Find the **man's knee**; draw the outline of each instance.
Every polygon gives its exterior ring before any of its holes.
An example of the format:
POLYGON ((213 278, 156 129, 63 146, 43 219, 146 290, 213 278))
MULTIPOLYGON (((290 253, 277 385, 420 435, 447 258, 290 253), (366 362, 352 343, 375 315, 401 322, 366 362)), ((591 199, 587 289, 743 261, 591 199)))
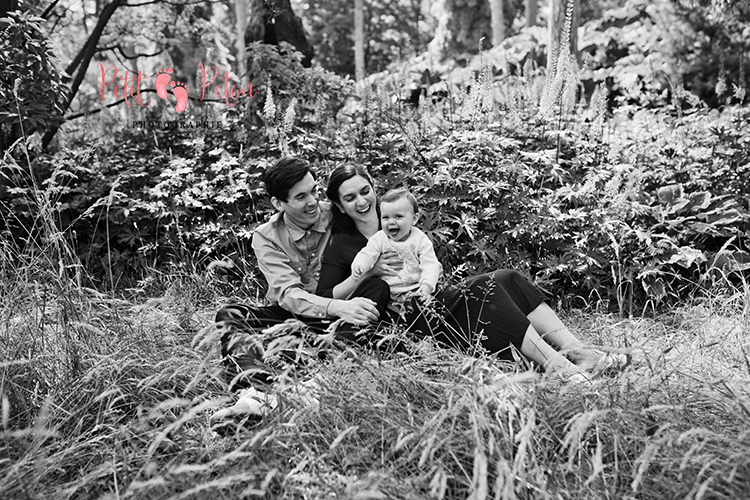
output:
POLYGON ((247 307, 237 304, 231 304, 221 308, 216 314, 215 321, 217 323, 229 323, 246 320, 247 315, 247 307))
POLYGON ((378 277, 370 277, 363 281, 361 285, 354 291, 353 297, 362 297, 371 299, 376 303, 380 316, 384 313, 388 305, 390 298, 390 287, 384 280, 378 277))
POLYGON ((381 278, 374 277, 370 279, 370 283, 371 297, 377 302, 383 301, 387 302, 390 297, 390 288, 388 284, 381 278))

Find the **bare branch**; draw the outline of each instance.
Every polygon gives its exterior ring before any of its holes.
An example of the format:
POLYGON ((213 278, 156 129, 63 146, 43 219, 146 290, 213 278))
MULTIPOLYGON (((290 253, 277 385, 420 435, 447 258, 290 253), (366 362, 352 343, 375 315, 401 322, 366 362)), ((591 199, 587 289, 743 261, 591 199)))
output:
MULTIPOLYGON (((68 96, 63 106, 63 112, 67 111, 76 95, 81 84, 85 76, 86 71, 92 58, 96 52, 96 48, 107 24, 116 10, 124 4, 125 0, 112 0, 103 10, 93 31, 76 57, 66 69, 66 73, 71 76, 75 73, 68 96)), ((42 147, 45 149, 59 129, 59 124, 50 128, 45 134, 42 139, 42 147)))
POLYGON ((154 53, 149 54, 143 53, 135 53, 135 55, 130 56, 126 54, 121 45, 117 44, 117 45, 106 46, 102 47, 97 47, 96 52, 112 51, 117 50, 124 59, 131 60, 136 59, 140 57, 153 57, 161 54, 164 50, 163 48, 154 53))
MULTIPOLYGON (((84 116, 97 114, 106 109, 120 105, 125 102, 125 98, 117 101, 101 107, 91 110, 75 113, 65 117, 66 122, 67 121, 73 120, 84 116)), ((193 101, 204 102, 225 103, 225 100, 219 99, 205 99, 201 100, 196 97, 188 97, 189 100, 193 101)), ((156 93, 156 90, 152 89, 141 89, 140 94, 152 93, 156 93)))
POLYGON ((220 0, 199 1, 187 2, 173 2, 166 0, 154 0, 150 1, 136 4, 124 4, 123 7, 138 7, 160 3, 158 4, 165 4, 175 6, 186 6, 191 5, 206 4, 219 3, 220 0))
POLYGON ((130 59, 128 60, 136 59, 139 57, 151 57, 156 56, 162 53, 164 50, 163 48, 154 53, 150 54, 141 53, 137 53, 136 52, 134 56, 129 56, 125 54, 125 53, 120 45, 117 45, 116 48, 125 59, 130 59))
POLYGON ((44 18, 42 19, 47 19, 48 16, 59 2, 59 0, 54 0, 45 10, 40 17, 44 18))

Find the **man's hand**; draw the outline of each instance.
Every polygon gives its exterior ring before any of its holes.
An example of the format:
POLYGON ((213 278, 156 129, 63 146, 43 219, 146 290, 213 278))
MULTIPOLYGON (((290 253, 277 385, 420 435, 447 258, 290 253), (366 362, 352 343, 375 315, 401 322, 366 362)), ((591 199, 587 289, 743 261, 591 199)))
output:
POLYGON ((420 295, 424 296, 428 296, 428 297, 432 295, 432 289, 429 285, 425 284, 422 284, 419 288, 417 292, 420 295))
POLYGON ((380 277, 385 276, 390 276, 398 274, 398 271, 403 268, 404 263, 398 253, 392 250, 389 250, 382 253, 370 272, 371 275, 380 277))
POLYGON ((342 319, 348 323, 359 325, 365 324, 376 321, 379 317, 379 313, 375 302, 370 299, 362 297, 356 297, 348 300, 333 300, 330 304, 328 310, 330 315, 342 319))

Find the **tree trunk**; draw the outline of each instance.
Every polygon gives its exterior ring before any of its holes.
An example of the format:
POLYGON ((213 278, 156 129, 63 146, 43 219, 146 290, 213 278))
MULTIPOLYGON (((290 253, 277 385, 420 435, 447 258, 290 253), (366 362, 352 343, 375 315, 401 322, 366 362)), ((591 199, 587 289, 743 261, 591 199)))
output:
POLYGON ((237 72, 240 82, 241 88, 246 88, 248 84, 248 80, 246 58, 247 58, 246 51, 245 35, 248 23, 247 18, 247 0, 235 0, 236 28, 237 72))
POLYGON ((505 37, 505 31, 503 7, 503 0, 489 0, 491 13, 492 43, 493 48, 501 44, 505 37))
POLYGON ((550 10, 551 14, 548 23, 548 28, 550 36, 550 42, 548 47, 547 68, 548 73, 552 72, 556 62, 555 55, 564 50, 569 50, 574 57, 576 61, 580 62, 577 45, 577 34, 580 16, 580 0, 550 0, 550 10), (570 27, 567 39, 563 39, 566 16, 566 11, 570 11, 570 27))
POLYGON ((525 0, 526 27, 530 27, 536 25, 537 21, 538 13, 538 0, 525 0))
POLYGON ((364 39, 364 23, 363 19, 364 15, 364 11, 363 0, 354 0, 354 41, 355 63, 355 80, 360 81, 364 79, 365 75, 364 39))
POLYGON ((282 41, 290 44, 303 54, 302 64, 306 67, 310 67, 312 58, 314 54, 314 49, 308 40, 301 20, 293 11, 289 0, 249 0, 248 11, 250 15, 245 35, 246 44, 257 41, 268 44, 277 45, 282 41))
MULTIPOLYGON (((76 57, 71 63, 65 71, 72 76, 74 71, 75 73, 71 86, 71 90, 68 98, 62 106, 63 113, 67 112, 75 97, 84 78, 90 62, 96 52, 96 48, 106 26, 112 16, 117 9, 124 4, 126 0, 112 0, 103 10, 93 31, 76 57)), ((42 139, 42 147, 46 148, 59 130, 59 126, 52 126, 44 135, 42 139)))

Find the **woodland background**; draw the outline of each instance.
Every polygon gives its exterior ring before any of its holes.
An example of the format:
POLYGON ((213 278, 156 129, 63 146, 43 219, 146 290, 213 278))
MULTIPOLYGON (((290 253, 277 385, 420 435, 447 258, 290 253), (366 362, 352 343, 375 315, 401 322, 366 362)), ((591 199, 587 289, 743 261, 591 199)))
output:
MULTIPOLYGON (((747 101, 750 6, 724 0, 594 0, 537 2, 516 0, 354 1, 38 1, 4 0, 0 5, 0 396, 0 495, 4 498, 200 498, 204 496, 296 498, 738 498, 750 491, 750 439, 743 424, 750 415, 748 333, 749 328, 750 140, 747 101), (255 427, 220 437, 208 427, 208 415, 229 401, 221 380, 212 315, 223 302, 261 300, 264 290, 250 247, 251 232, 273 212, 259 181, 264 168, 286 153, 310 159, 323 177, 341 161, 366 164, 382 189, 401 185, 413 189, 424 203, 423 229, 432 237, 449 281, 500 267, 517 268, 543 289, 585 340, 614 346, 634 359, 627 371, 574 388, 483 357, 443 352, 424 342, 413 345, 410 356, 350 351, 279 374, 282 408, 255 427), (231 106, 215 95, 202 99, 199 64, 228 72, 258 93, 231 106), (113 85, 102 91, 100 65, 151 77, 139 88, 147 107, 115 97, 113 85), (189 89, 187 109, 177 113, 174 96, 157 98, 153 75, 166 68, 189 89), (296 384, 313 373, 323 377, 317 410, 295 395, 296 384)), ((293 330, 270 333, 279 348, 303 342, 293 330)))

